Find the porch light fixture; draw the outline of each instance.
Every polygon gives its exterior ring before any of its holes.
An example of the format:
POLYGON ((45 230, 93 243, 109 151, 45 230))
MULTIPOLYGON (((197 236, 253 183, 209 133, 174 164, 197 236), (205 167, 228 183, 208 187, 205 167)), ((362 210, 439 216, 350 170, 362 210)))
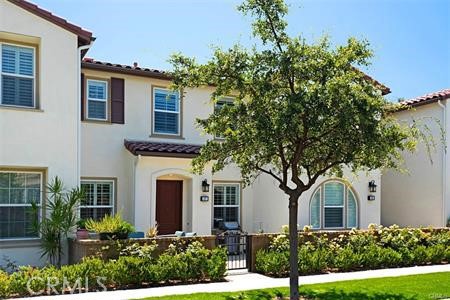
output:
POLYGON ((369 192, 374 193, 376 192, 377 186, 374 180, 373 180, 369 182, 369 192))
POLYGON ((202 182, 202 192, 206 192, 205 193, 209 192, 210 184, 208 184, 207 179, 204 179, 202 182))

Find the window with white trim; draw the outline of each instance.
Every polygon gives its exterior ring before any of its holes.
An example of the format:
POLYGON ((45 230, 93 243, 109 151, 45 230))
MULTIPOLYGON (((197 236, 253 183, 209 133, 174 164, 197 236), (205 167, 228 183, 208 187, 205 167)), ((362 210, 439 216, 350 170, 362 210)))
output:
POLYGON ((80 210, 80 219, 91 219, 98 220, 102 218, 106 215, 114 215, 114 181, 106 180, 81 180, 81 187, 85 194, 85 198, 81 201, 80 210))
POLYGON ((213 225, 214 229, 219 228, 219 224, 222 222, 236 222, 240 223, 240 184, 213 184, 213 225))
POLYGON ((181 121, 180 112, 180 97, 178 92, 174 92, 167 89, 159 88, 153 88, 153 131, 155 134, 174 135, 180 135, 180 119, 181 121))
POLYGON ((40 210, 36 215, 31 206, 32 203, 36 203, 40 208, 42 205, 42 200, 43 176, 41 172, 4 171, 0 171, 0 239, 14 239, 37 238, 38 234, 33 229, 33 223, 40 218, 40 210))
POLYGON ((310 202, 310 225, 316 229, 331 229, 354 228, 358 228, 358 209, 356 197, 350 187, 343 183, 338 181, 328 181, 321 185, 315 192, 310 202))
POLYGON ((0 43, 1 49, 0 63, 1 67, 1 74, 0 81, 1 85, 0 92, 1 97, 0 102, 3 105, 32 108, 36 106, 35 101, 35 48, 4 43, 0 43))
MULTIPOLYGON (((215 104, 214 108, 215 112, 219 112, 224 106, 233 106, 234 104, 234 98, 232 97, 222 97, 222 98, 218 100, 215 104)), ((215 138, 218 139, 223 139, 225 138, 221 135, 216 135, 215 138)))
POLYGON ((108 82, 101 80, 87 79, 87 119, 94 120, 106 121, 108 118, 108 82))

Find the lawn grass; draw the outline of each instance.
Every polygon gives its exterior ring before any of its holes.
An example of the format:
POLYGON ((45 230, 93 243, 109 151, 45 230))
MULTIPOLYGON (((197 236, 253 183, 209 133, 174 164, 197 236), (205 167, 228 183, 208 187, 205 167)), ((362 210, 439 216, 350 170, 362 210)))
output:
MULTIPOLYGON (((308 299, 321 300, 409 300, 443 299, 450 298, 450 272, 444 272, 442 273, 437 273, 396 277, 346 281, 331 283, 307 285, 301 286, 300 291, 301 295, 308 299)), ((240 300, 238 299, 258 300, 275 299, 281 292, 285 298, 288 294, 288 288, 276 288, 272 289, 254 290, 250 291, 226 293, 203 293, 184 295, 156 297, 147 298, 145 299, 174 300, 240 300)))

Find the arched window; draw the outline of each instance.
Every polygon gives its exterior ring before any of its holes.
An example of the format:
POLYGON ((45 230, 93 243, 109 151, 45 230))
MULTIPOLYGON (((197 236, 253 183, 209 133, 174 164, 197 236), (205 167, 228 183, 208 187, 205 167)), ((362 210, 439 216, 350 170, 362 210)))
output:
POLYGON ((321 185, 315 192, 310 202, 310 225, 315 229, 331 229, 354 228, 358 228, 358 207, 356 198, 350 187, 339 181, 328 181, 321 185))

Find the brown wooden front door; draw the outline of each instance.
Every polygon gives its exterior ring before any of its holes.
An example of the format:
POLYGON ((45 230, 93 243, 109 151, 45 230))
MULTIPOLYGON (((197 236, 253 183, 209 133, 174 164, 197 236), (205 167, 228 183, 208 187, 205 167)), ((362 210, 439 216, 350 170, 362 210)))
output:
POLYGON ((158 234, 172 234, 182 229, 182 189, 183 181, 167 180, 157 180, 156 193, 156 219, 158 226, 158 234))

